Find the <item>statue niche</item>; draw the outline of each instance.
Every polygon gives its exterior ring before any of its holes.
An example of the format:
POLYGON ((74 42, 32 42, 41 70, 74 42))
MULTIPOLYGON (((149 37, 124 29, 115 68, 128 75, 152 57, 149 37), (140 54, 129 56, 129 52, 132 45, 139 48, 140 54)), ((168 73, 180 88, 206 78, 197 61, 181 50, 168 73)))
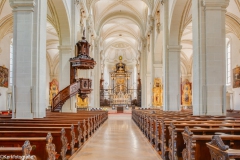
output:
POLYGON ((154 80, 153 95, 153 106, 162 106, 163 104, 163 90, 162 83, 160 78, 155 78, 154 80))
POLYGON ((191 86, 192 88, 191 84, 188 79, 187 79, 183 81, 182 84, 182 99, 181 97, 182 101, 182 105, 185 106, 191 106, 192 104, 192 90, 191 86))

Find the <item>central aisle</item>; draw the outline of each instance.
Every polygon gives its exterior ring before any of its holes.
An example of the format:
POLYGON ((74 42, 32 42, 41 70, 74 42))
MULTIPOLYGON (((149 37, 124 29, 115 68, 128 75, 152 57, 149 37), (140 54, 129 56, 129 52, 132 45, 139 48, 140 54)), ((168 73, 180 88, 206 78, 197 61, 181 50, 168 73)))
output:
POLYGON ((147 140, 140 131, 131 118, 131 114, 116 114, 112 115, 109 115, 109 118, 104 124, 83 147, 77 154, 72 160, 157 160, 161 159, 157 152, 153 148, 147 140))

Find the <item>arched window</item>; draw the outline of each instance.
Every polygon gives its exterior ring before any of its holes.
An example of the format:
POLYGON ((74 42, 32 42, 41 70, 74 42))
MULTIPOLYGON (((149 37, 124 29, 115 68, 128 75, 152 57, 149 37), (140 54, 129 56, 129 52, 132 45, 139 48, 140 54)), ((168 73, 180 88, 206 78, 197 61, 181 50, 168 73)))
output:
POLYGON ((13 39, 11 39, 10 46, 10 62, 9 77, 9 85, 12 86, 13 80, 13 39))
POLYGON ((229 85, 231 84, 231 44, 229 39, 227 37, 226 42, 226 84, 229 85))

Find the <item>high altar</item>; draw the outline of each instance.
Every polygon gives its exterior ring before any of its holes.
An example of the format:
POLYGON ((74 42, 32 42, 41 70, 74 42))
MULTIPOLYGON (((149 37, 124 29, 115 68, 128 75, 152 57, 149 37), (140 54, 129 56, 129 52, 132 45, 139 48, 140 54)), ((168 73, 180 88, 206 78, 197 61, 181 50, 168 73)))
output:
POLYGON ((162 106, 163 104, 163 90, 162 83, 160 78, 155 78, 154 80, 153 95, 153 106, 162 106))
POLYGON ((110 72, 112 81, 112 90, 110 86, 110 105, 112 106, 119 105, 123 105, 127 106, 131 104, 131 92, 129 89, 128 82, 131 73, 127 71, 126 66, 126 64, 122 63, 122 56, 120 56, 119 59, 120 62, 116 64, 115 69, 114 67, 114 72, 110 72))

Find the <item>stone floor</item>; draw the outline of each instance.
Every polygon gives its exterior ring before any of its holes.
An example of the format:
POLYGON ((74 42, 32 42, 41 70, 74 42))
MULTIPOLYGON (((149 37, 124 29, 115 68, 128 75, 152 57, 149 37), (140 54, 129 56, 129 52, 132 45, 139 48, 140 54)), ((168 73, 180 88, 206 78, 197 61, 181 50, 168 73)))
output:
POLYGON ((132 120, 131 118, 131 114, 111 114, 108 119, 104 124, 83 147, 76 155, 72 160, 159 160, 161 159, 157 152, 153 148, 132 120))

